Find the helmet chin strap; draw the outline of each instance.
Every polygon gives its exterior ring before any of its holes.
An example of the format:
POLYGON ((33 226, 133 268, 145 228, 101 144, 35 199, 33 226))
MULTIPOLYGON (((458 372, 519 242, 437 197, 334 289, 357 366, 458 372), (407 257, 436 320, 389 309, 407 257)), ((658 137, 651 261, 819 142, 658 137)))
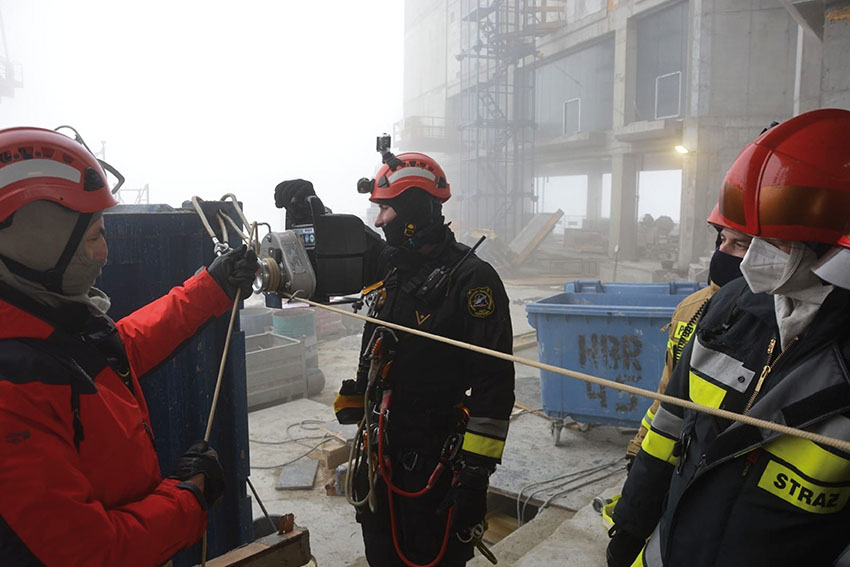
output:
POLYGON ((94 213, 80 213, 69 238, 55 266, 49 270, 41 271, 33 269, 0 254, 0 258, 10 271, 23 278, 42 285, 49 291, 62 295, 62 278, 88 227, 94 213))

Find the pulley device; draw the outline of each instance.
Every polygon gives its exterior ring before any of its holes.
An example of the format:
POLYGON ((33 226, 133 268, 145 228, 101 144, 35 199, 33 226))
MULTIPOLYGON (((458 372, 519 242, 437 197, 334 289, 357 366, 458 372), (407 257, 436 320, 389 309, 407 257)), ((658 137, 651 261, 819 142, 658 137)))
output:
POLYGON ((259 268, 254 286, 255 292, 266 292, 266 306, 281 307, 280 293, 308 298, 312 297, 321 302, 329 302, 330 297, 349 295, 360 291, 363 281, 363 263, 367 249, 366 232, 362 221, 354 215, 329 213, 318 196, 311 196, 306 199, 312 217, 308 223, 290 225, 285 232, 270 232, 262 239, 258 256, 259 268))
MULTIPOLYGON (((253 288, 254 293, 265 293, 267 306, 280 308, 282 294, 308 299, 313 298, 325 304, 332 297, 350 295, 360 291, 363 281, 363 262, 367 250, 366 231, 362 221, 354 215, 329 213, 316 195, 306 198, 311 213, 309 222, 290 226, 282 232, 269 231, 261 240, 252 242, 234 220, 219 208, 213 213, 202 209, 203 199, 192 197, 192 202, 213 242, 215 254, 220 255, 230 250, 227 240, 227 222, 247 244, 253 248, 259 260, 253 288), (211 219, 217 219, 222 234, 220 239, 210 224, 211 219)), ((248 221, 233 194, 226 194, 221 201, 230 198, 246 230, 256 224, 248 221)))

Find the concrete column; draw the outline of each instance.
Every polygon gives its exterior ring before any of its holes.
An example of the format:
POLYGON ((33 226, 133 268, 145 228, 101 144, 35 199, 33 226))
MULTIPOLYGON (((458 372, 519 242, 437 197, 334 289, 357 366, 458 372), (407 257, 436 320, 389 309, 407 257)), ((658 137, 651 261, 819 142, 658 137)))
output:
POLYGON ((602 184, 603 170, 595 168, 587 172, 587 206, 586 215, 587 221, 594 223, 602 217, 602 184))
POLYGON ((613 108, 613 116, 612 123, 614 129, 620 128, 632 122, 634 118, 635 85, 636 67, 636 36, 633 23, 630 18, 625 26, 616 29, 615 34, 614 63, 613 108))
POLYGON ((682 158, 682 189, 680 209, 680 236, 677 269, 687 270, 689 264, 713 249, 714 237, 711 231, 706 229, 706 220, 717 201, 721 184, 727 170, 739 150, 750 139, 754 138, 758 131, 750 128, 737 129, 725 124, 718 127, 705 124, 699 119, 687 119, 684 124, 683 139, 685 146, 696 149, 682 158))
POLYGON ((615 245, 619 245, 619 260, 635 260, 637 255, 637 240, 636 207, 637 187, 640 156, 635 154, 617 154, 612 157, 612 177, 611 216, 609 226, 609 254, 613 255, 615 245))
POLYGON ((822 96, 821 100, 824 107, 828 107, 850 109, 850 57, 846 54, 850 53, 850 0, 827 0, 825 14, 823 44, 823 64, 821 85, 822 89, 822 96))
POLYGON ((813 34, 806 31, 802 26, 798 25, 797 34, 797 43, 793 114, 797 115, 820 107, 820 100, 821 70, 823 55, 823 46, 821 40, 813 34))

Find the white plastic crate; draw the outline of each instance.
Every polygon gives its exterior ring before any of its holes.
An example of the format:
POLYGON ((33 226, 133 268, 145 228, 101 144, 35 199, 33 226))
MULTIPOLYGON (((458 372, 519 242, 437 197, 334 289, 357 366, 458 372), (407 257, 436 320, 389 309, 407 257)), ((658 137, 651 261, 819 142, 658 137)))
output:
POLYGON ((305 368, 305 350, 302 341, 278 335, 270 332, 245 337, 246 347, 247 399, 249 409, 254 409, 279 403, 306 396, 308 392, 308 384, 305 368))

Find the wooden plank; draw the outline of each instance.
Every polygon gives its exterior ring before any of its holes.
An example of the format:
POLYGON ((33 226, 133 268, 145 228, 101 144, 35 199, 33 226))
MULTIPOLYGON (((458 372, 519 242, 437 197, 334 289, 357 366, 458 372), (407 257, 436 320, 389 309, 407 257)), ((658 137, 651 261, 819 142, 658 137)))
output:
POLYGON ((311 556, 309 540, 309 531, 305 529, 297 529, 283 535, 273 534, 230 551, 205 563, 209 567, 299 567, 308 563, 311 556))
POLYGON ((558 221, 564 214, 562 210, 558 209, 556 213, 539 213, 534 215, 529 222, 511 242, 508 247, 512 254, 512 265, 517 266, 523 263, 542 241, 552 230, 558 221))

